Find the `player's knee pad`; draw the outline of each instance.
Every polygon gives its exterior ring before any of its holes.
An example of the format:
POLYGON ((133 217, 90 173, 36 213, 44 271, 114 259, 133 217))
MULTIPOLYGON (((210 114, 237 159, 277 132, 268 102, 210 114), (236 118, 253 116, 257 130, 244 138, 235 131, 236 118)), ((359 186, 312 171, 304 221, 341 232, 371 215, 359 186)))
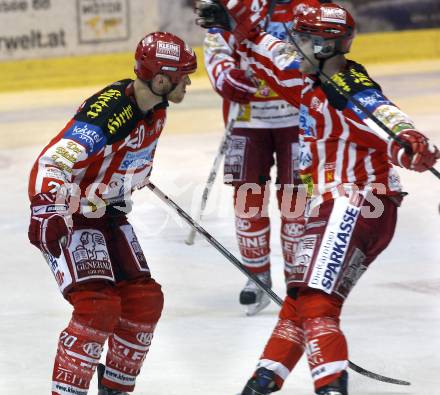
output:
POLYGON ((69 293, 68 299, 74 308, 73 318, 86 326, 105 332, 112 332, 120 317, 121 313, 121 300, 114 288, 106 284, 98 283, 90 283, 82 286, 69 293))
POLYGON ((151 278, 147 279, 141 279, 125 282, 119 288, 122 306, 122 316, 126 319, 141 323, 156 323, 159 319, 163 309, 164 297, 160 286, 154 279, 151 278))

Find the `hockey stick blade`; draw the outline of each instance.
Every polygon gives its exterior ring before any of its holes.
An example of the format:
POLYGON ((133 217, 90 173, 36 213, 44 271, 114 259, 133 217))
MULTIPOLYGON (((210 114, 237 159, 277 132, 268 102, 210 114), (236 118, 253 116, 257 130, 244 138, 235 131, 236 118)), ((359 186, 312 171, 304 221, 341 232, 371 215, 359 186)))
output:
POLYGON ((404 380, 396 379, 385 376, 372 372, 361 367, 357 365, 350 361, 349 362, 349 367, 354 371, 360 374, 375 380, 392 384, 405 386, 409 386, 412 384, 409 382, 404 380))
MULTIPOLYGON (((174 209, 177 214, 186 221, 188 225, 192 227, 198 234, 202 236, 230 262, 246 276, 250 279, 279 306, 283 305, 283 300, 270 288, 260 280, 257 276, 252 273, 228 250, 190 216, 178 205, 170 198, 166 195, 149 180, 145 186, 149 189, 161 200, 166 204, 174 209)), ((394 379, 371 372, 357 365, 350 361, 348 361, 350 369, 360 374, 375 380, 398 385, 410 385, 410 383, 404 380, 394 379)))

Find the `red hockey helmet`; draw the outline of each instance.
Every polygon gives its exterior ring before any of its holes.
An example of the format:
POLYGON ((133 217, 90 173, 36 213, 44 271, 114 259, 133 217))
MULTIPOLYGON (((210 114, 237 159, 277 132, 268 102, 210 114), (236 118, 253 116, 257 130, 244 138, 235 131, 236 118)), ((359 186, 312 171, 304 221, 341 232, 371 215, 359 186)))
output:
POLYGON ((192 48, 187 45, 184 41, 175 35, 167 32, 154 32, 144 37, 139 43, 136 49, 135 58, 136 61, 134 69, 135 73, 140 80, 148 81, 154 78, 155 74, 163 74, 169 76, 173 84, 177 84, 183 76, 195 72, 197 67, 197 63, 196 56, 192 48))
POLYGON ((347 10, 340 6, 334 3, 327 3, 321 4, 317 2, 300 3, 294 11, 292 30, 295 33, 310 35, 316 37, 320 37, 325 40, 335 40, 336 44, 333 52, 341 53, 345 53, 349 52, 355 33, 355 23, 353 18, 347 10))

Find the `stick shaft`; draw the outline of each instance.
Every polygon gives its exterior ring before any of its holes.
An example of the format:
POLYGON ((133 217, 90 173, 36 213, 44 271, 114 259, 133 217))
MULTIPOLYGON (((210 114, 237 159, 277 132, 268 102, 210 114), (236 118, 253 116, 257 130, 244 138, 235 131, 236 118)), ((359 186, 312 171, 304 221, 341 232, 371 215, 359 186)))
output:
MULTIPOLYGON (((204 189, 202 195, 201 204, 198 212, 196 216, 197 221, 201 221, 204 211, 206 207, 208 198, 211 190, 216 178, 223 157, 226 151, 227 147, 227 142, 233 128, 239 112, 239 106, 240 105, 236 104, 236 109, 231 112, 229 119, 224 131, 223 137, 221 141, 215 158, 204 189)), ((196 230, 192 227, 185 241, 186 244, 191 245, 194 243, 195 238, 196 234, 196 230)))

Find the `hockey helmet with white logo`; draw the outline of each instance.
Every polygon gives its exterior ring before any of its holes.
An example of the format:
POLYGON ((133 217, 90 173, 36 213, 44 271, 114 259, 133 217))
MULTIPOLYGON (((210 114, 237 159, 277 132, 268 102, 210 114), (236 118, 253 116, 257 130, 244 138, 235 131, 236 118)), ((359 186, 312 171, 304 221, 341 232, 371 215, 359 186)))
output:
POLYGON ((306 3, 301 3, 295 8, 293 19, 292 30, 294 34, 305 35, 309 35, 314 39, 315 55, 319 58, 325 58, 337 54, 344 54, 349 52, 355 33, 355 23, 351 14, 344 8, 334 3, 327 3, 321 4, 317 2, 308 2, 306 3))
POLYGON ((158 74, 163 74, 168 76, 173 84, 177 84, 183 76, 195 72, 197 68, 197 63, 196 56, 192 48, 185 43, 182 39, 171 33, 165 32, 155 32, 147 35, 140 41, 136 49, 135 56, 135 64, 134 71, 138 78, 144 81, 150 81, 158 74))

